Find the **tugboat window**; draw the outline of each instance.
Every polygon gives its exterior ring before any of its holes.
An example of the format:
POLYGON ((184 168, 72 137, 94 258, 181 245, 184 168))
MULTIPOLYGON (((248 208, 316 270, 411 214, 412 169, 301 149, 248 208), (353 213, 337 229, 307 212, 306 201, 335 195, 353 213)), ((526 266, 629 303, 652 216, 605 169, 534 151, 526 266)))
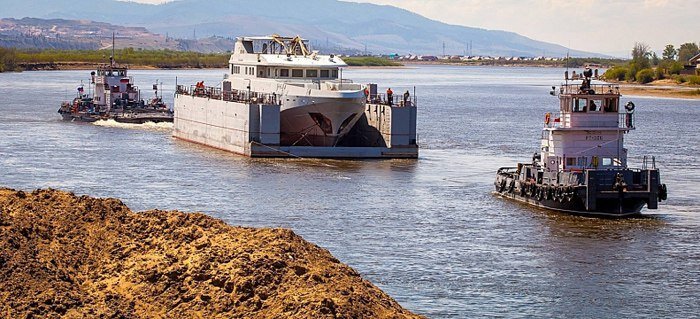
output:
POLYGON ((586 112, 587 100, 588 99, 575 99, 574 102, 574 112, 586 112))
POLYGON ((311 69, 307 70, 306 71, 306 77, 313 78, 317 77, 318 75, 318 70, 314 70, 311 69))
POLYGON ((289 77, 289 69, 280 69, 280 77, 289 77))
POLYGON ((603 101, 601 100, 590 100, 590 106, 589 110, 592 112, 598 112, 602 109, 601 108, 603 101))
POLYGON ((338 70, 332 70, 331 75, 332 78, 337 78, 338 76, 338 70))
POLYGON ((609 98, 607 99, 606 100, 607 104, 607 108, 606 111, 609 112, 618 112, 618 99, 616 98, 609 98))
POLYGON ((303 77, 303 70, 301 69, 292 69, 292 77, 299 78, 303 77))
POLYGON ((320 77, 324 78, 328 78, 330 74, 329 70, 321 70, 320 73, 320 77))

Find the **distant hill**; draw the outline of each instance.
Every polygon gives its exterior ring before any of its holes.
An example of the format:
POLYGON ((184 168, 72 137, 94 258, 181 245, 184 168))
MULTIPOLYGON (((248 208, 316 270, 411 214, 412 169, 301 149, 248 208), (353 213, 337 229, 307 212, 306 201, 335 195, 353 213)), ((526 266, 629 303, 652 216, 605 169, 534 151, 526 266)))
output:
POLYGON ((210 37, 197 40, 187 40, 175 39, 158 34, 152 33, 143 27, 127 27, 107 23, 84 20, 49 19, 27 18, 17 19, 0 19, 0 46, 28 49, 103 49, 112 47, 112 34, 115 33, 115 45, 119 48, 129 47, 147 49, 164 49, 205 52, 226 52, 232 48, 233 42, 232 38, 210 37))
MULTIPOLYGON (((250 1, 238 0, 180 0, 157 5, 142 4, 112 0, 36 0, 24 2, 19 6, 15 0, 0 0, 1 16, 19 18, 24 17, 55 18, 102 21, 118 25, 144 27, 153 32, 178 38, 194 39, 212 36, 227 38, 244 35, 265 35, 275 33, 287 35, 300 35, 312 41, 312 45, 317 49, 351 48, 360 51, 367 50, 374 53, 427 54, 437 55, 442 53, 443 42, 446 54, 462 54, 469 49, 470 42, 473 55, 523 56, 564 56, 568 52, 565 47, 528 38, 512 32, 490 30, 445 24, 396 7, 334 0, 297 0, 293 1, 261 0, 250 1)), ((601 54, 571 50, 571 56, 602 56, 601 54)))

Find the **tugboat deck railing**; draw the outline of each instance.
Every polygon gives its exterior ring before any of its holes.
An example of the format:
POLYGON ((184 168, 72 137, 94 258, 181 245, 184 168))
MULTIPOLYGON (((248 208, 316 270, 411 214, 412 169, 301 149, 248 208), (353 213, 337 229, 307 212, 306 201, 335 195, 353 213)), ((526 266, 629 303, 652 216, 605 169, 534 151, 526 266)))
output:
POLYGON ((583 130, 581 129, 589 130, 614 129, 631 130, 635 129, 635 118, 634 113, 617 113, 617 117, 616 122, 609 118, 578 120, 574 121, 571 116, 578 113, 565 112, 565 113, 560 112, 558 117, 552 118, 549 123, 544 124, 544 128, 583 130))
POLYGON ((560 86, 560 94, 565 95, 591 95, 595 94, 600 95, 620 95, 619 85, 611 84, 591 84, 588 88, 582 89, 582 86, 579 84, 565 84, 560 86))

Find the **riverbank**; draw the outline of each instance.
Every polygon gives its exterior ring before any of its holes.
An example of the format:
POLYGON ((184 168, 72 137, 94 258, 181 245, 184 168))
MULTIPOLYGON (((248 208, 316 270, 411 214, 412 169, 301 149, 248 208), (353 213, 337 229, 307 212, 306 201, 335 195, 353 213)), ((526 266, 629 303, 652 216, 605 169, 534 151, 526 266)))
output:
POLYGON ((634 84, 630 83, 612 82, 619 85, 621 94, 623 95, 644 96, 656 97, 675 98, 696 99, 700 99, 700 86, 689 85, 685 84, 680 85, 670 80, 658 80, 647 84, 634 84))
POLYGON ((0 283, 0 312, 9 317, 45 317, 212 318, 422 318, 411 313, 351 268, 341 263, 326 250, 306 241, 290 230, 278 229, 235 227, 202 214, 155 210, 135 213, 117 199, 98 199, 55 190, 38 190, 30 193, 0 188, 0 283))

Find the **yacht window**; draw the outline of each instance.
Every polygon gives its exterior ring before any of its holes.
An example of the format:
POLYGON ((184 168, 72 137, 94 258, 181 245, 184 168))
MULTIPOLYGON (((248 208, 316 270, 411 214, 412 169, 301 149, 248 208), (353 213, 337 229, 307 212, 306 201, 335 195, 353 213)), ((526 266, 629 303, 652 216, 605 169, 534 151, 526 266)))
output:
POLYGON ((587 157, 578 157, 578 161, 577 165, 581 167, 585 167, 587 164, 587 157))
POLYGON ((613 158, 612 161, 614 166, 622 166, 622 163, 620 159, 618 158, 613 158))
POLYGON ((289 77, 289 69, 280 69, 280 77, 289 77))
POLYGON ((307 69, 309 70, 306 70, 306 77, 313 78, 319 77, 318 76, 318 70, 311 69, 307 69))
POLYGON ((576 112, 586 112, 587 100, 588 99, 574 99, 574 107, 573 111, 576 112))
POLYGON ((328 78, 330 74, 329 70, 320 70, 320 77, 324 78, 328 78))
POLYGON ((304 76, 303 71, 302 69, 292 69, 292 77, 300 78, 304 76))
POLYGON ((570 158, 566 158, 566 165, 569 166, 575 166, 577 163, 577 158, 569 157, 570 158))

